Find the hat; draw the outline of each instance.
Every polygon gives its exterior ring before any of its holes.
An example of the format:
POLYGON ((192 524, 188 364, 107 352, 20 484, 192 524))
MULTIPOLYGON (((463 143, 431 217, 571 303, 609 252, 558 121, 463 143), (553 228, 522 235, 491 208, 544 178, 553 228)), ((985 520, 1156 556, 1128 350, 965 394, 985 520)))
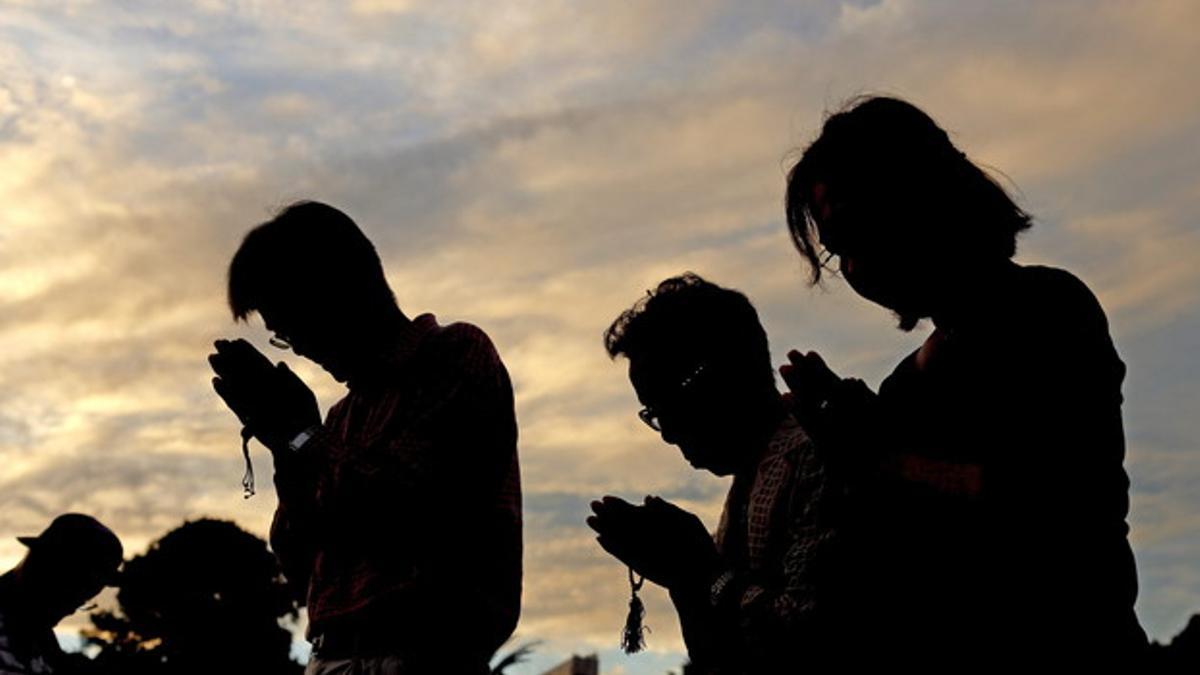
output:
POLYGON ((75 513, 68 513, 57 516, 39 536, 20 536, 16 538, 29 549, 83 557, 112 572, 109 576, 110 581, 116 579, 116 570, 120 565, 123 558, 123 547, 118 537, 107 527, 91 516, 75 513))

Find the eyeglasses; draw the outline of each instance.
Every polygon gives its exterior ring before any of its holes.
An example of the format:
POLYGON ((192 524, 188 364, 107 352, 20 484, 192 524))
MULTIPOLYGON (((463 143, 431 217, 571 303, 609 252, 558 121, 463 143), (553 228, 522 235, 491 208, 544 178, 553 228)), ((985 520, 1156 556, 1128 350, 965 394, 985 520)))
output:
POLYGON ((291 340, 284 336, 278 333, 276 333, 267 339, 272 346, 282 350, 290 350, 292 347, 291 340))
MULTIPOLYGON (((661 413, 658 408, 651 406, 647 406, 639 410, 637 414, 640 420, 655 431, 662 432, 661 419, 661 413)), ((677 385, 677 390, 679 394, 683 394, 692 387, 701 374, 705 372, 708 364, 702 362, 687 376, 677 385)))

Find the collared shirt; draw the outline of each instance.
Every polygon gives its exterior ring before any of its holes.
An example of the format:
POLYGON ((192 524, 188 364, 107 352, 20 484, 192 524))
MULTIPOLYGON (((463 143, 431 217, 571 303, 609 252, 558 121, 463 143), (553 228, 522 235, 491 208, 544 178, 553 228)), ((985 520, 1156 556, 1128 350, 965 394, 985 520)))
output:
POLYGON ((830 627, 826 597, 831 593, 835 554, 837 493, 809 436, 790 415, 783 419, 753 471, 735 475, 715 538, 719 552, 731 569, 731 576, 715 598, 719 624, 734 626, 738 636, 733 657, 746 672, 758 672, 772 664, 804 654, 817 639, 814 631, 830 627))
POLYGON ((519 613, 521 577, 521 500, 512 387, 506 370, 488 337, 479 328, 462 322, 440 327, 431 314, 416 317, 409 332, 373 373, 351 382, 349 394, 330 409, 325 423, 301 449, 299 469, 280 467, 275 477, 280 500, 270 538, 290 580, 304 588, 312 637, 331 630, 360 635, 394 635, 389 642, 399 651, 434 649, 439 640, 452 641, 458 652, 488 656, 513 632, 519 613))

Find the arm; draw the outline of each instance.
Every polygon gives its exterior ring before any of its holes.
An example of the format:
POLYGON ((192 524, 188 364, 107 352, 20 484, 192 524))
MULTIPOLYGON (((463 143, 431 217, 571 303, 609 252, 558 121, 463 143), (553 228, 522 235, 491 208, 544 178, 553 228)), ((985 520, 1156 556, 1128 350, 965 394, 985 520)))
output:
POLYGON ((831 592, 832 573, 838 565, 835 561, 837 534, 834 522, 837 498, 828 475, 811 442, 806 440, 799 450, 791 475, 792 483, 786 495, 785 519, 787 524, 786 545, 778 572, 759 577, 747 571, 731 570, 720 576, 710 589, 709 600, 715 625, 734 626, 745 650, 752 659, 770 661, 782 652, 798 656, 820 646, 818 631, 830 623, 831 615, 825 599, 831 592))
POLYGON ((1002 494, 1041 512, 1036 524, 1059 530, 1056 537, 1088 535, 1093 527, 1103 526, 1122 527, 1128 506, 1128 481, 1123 468, 1125 448, 1121 409, 1122 403, 1121 385, 1126 371, 1109 334, 1108 322, 1099 303, 1083 283, 1065 272, 1047 273, 1042 281, 1046 300, 1031 325, 1036 327, 1026 335, 1025 363, 1015 371, 1020 379, 1013 388, 1025 394, 1019 426, 1012 441, 1024 448, 1024 460, 1005 456, 1013 462, 1001 466, 1004 482, 997 486, 1002 494))
MULTIPOLYGON (((314 566, 317 548, 316 541, 316 512, 313 479, 300 473, 305 468, 300 462, 283 460, 276 456, 274 480, 278 501, 270 532, 271 547, 280 562, 291 589, 301 606, 306 605, 309 582, 314 566)), ((331 417, 336 414, 337 406, 329 412, 331 417)))
POLYGON ((875 477, 883 460, 883 445, 877 435, 881 427, 878 395, 859 379, 842 378, 833 373, 817 353, 792 350, 788 354, 789 363, 780 367, 780 374, 790 390, 784 396, 794 417, 814 440, 823 459, 834 474, 852 483, 875 477))

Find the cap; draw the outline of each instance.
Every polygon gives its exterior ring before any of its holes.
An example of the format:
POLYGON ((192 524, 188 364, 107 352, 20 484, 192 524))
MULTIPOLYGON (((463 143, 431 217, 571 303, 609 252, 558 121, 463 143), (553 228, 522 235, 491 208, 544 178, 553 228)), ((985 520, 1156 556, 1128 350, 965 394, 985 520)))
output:
POLYGON ((17 540, 32 550, 84 557, 111 571, 110 580, 115 580, 116 572, 123 558, 123 547, 118 537, 107 527, 91 516, 77 513, 68 513, 57 516, 43 532, 36 536, 18 536, 17 540))

